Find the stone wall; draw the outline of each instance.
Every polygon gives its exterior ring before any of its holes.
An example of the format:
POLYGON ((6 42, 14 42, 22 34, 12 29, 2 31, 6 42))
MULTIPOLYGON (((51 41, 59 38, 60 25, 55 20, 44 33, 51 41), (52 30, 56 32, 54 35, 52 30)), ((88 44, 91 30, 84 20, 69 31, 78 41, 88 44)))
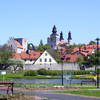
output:
MULTIPOLYGON (((52 65, 48 64, 43 64, 45 65, 41 64, 43 65, 36 64, 32 65, 34 64, 28 64, 24 65, 23 70, 37 70, 41 68, 45 68, 46 70, 50 69, 48 70, 62 70, 62 66, 63 66, 63 70, 80 70, 79 64, 74 63, 76 64, 73 63, 62 63, 64 64, 60 63, 58 64, 50 64, 52 65)), ((84 65, 85 70, 95 70, 95 67, 89 67, 89 66, 84 64, 83 67, 84 65)))

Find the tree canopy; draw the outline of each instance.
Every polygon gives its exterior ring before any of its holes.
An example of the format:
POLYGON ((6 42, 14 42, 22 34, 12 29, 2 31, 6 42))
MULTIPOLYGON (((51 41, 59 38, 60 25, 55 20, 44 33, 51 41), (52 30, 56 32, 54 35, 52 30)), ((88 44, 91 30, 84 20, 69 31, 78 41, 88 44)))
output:
POLYGON ((9 65, 8 64, 8 60, 9 58, 13 58, 12 48, 7 46, 8 45, 5 45, 1 47, 0 50, 0 65, 5 66, 9 65))
POLYGON ((100 50, 99 52, 95 51, 95 53, 91 55, 90 59, 88 61, 90 66, 93 67, 95 65, 100 65, 100 50))
POLYGON ((14 70, 18 69, 16 68, 20 66, 22 67, 24 65, 24 61, 22 59, 18 59, 10 58, 12 59, 8 59, 8 66, 9 64, 8 68, 11 64, 13 66, 14 70))

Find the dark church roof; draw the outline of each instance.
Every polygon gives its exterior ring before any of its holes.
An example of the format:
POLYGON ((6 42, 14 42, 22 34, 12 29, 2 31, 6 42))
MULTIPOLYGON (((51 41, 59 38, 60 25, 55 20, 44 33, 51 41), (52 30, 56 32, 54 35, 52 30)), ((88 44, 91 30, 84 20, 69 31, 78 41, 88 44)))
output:
POLYGON ((60 37, 60 41, 64 40, 62 31, 61 30, 60 37))
POLYGON ((69 31, 68 35, 68 39, 72 40, 71 36, 71 32, 69 31))
POLYGON ((54 35, 59 35, 57 33, 56 26, 54 25, 51 36, 54 35))

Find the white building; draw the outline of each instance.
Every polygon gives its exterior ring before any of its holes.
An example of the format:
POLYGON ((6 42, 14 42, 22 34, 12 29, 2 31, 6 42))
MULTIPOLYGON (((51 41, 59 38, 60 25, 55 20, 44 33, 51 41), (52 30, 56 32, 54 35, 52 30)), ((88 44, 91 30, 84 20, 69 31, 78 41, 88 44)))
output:
POLYGON ((18 38, 10 37, 7 44, 8 46, 12 47, 12 51, 15 53, 21 53, 22 51, 26 51, 27 49, 27 39, 22 38, 18 38))

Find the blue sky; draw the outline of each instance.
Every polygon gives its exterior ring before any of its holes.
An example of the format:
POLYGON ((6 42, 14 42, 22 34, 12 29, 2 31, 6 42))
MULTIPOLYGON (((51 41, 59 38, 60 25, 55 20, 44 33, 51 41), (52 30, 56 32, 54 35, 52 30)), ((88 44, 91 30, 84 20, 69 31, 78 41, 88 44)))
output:
POLYGON ((38 46, 40 42, 41 38, 42 39, 44 44, 48 43, 47 42, 47 37, 50 37, 50 34, 52 34, 52 29, 54 25, 56 26, 57 30, 57 34, 60 35, 61 30, 63 33, 65 43, 66 41, 67 43, 68 32, 71 31, 72 35, 72 42, 77 44, 82 43, 88 44, 92 39, 94 41, 98 36, 100 39, 100 0, 0 0, 0 35, 1 33, 0 40, 0 45, 4 45, 2 44, 7 43, 7 40, 9 40, 9 37, 22 38, 26 38, 28 39, 28 43, 32 43, 36 46, 38 46))

